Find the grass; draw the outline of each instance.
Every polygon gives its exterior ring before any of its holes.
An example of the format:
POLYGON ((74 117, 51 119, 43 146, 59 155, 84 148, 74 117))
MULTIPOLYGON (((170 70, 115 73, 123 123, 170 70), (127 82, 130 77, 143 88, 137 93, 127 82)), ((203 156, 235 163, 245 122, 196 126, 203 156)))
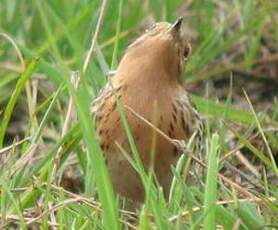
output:
MULTIPOLYGON (((247 86, 269 79, 275 84, 271 77, 271 69, 277 62, 278 29, 276 20, 278 9, 278 4, 269 0, 223 1, 183 1, 179 0, 167 1, 125 1, 51 0, 47 1, 35 0, 28 1, 2 0, 0 7, 0 158, 0 228, 11 228, 27 229, 32 226, 80 229, 201 229, 214 229, 220 226, 224 229, 278 229, 277 142, 278 112, 277 99, 271 96, 271 110, 260 100, 253 101, 247 86), (193 45, 193 52, 188 63, 183 79, 186 88, 194 87, 208 83, 206 96, 203 90, 194 90, 192 100, 206 120, 206 157, 200 160, 193 154, 184 154, 173 171, 174 179, 169 200, 165 199, 161 190, 155 186, 152 170, 144 172, 120 103, 116 103, 132 149, 134 160, 118 146, 141 176, 147 195, 146 201, 136 213, 125 211, 127 201, 123 201, 114 194, 101 151, 95 137, 94 126, 89 110, 90 104, 101 88, 110 79, 105 77, 110 70, 115 70, 127 46, 140 32, 142 24, 152 17, 157 21, 165 20, 173 22, 179 13, 185 16, 186 32, 193 45), (63 174, 70 167, 78 167, 81 175, 75 181, 81 180, 84 185, 81 193, 68 192, 59 183, 64 181, 63 174), (229 75, 236 81, 243 72, 247 78, 242 86, 232 84, 229 91, 211 86, 222 80, 229 86, 229 75), (184 181, 191 178, 190 165, 194 165, 195 174, 199 175, 194 186, 184 181), (262 62, 270 71, 257 72, 262 62), (80 81, 76 88, 71 80, 77 76, 80 81), (245 91, 236 91, 241 86, 245 91), (236 167, 236 171, 228 165, 236 167), (223 96, 220 100, 217 95, 223 96), (267 51, 267 56, 262 54, 267 51)), ((267 84, 260 87, 271 87, 267 84)))
POLYGON ((204 225, 205 229, 215 229, 216 227, 215 215, 216 211, 217 189, 217 179, 218 163, 218 159, 217 154, 219 146, 218 141, 219 137, 215 133, 212 137, 210 145, 210 149, 208 157, 208 166, 206 180, 205 192, 204 203, 204 212, 205 216, 204 221, 204 225))

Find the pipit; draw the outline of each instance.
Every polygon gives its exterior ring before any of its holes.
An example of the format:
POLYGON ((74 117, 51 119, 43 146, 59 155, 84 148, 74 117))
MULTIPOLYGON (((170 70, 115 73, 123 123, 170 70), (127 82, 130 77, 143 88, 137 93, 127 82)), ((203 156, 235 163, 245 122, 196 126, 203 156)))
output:
POLYGON ((118 108, 118 101, 124 113, 135 142, 142 163, 146 170, 153 163, 155 177, 163 189, 164 193, 168 196, 173 175, 171 167, 175 165, 181 153, 176 146, 160 135, 156 135, 155 147, 153 148, 154 138, 154 128, 146 123, 144 119, 151 122, 156 121, 154 126, 171 138, 178 140, 187 140, 193 132, 197 133, 196 145, 200 144, 202 133, 202 123, 198 114, 191 103, 188 95, 181 83, 181 77, 184 63, 190 52, 190 47, 181 30, 182 18, 173 23, 161 22, 157 23, 131 44, 128 48, 120 63, 116 73, 107 84, 93 103, 91 112, 95 114, 95 119, 100 145, 105 157, 107 166, 114 189, 117 193, 139 203, 144 200, 144 189, 139 175, 120 150, 119 145, 131 156, 131 151, 127 136, 121 120, 120 112, 118 108), (127 107, 136 112, 141 117, 135 116, 127 107), (151 149, 153 149, 154 157, 151 157, 151 149))

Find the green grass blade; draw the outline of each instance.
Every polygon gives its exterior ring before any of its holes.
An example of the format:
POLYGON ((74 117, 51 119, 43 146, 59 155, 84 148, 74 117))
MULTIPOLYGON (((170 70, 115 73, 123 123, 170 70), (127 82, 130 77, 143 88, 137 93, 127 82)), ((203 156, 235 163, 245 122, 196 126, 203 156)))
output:
POLYGON ((31 76, 32 74, 35 70, 39 62, 39 59, 35 59, 28 65, 26 69, 18 80, 16 84, 15 89, 12 94, 10 99, 7 105, 3 115, 3 118, 0 125, 0 149, 2 148, 7 127, 14 109, 16 103, 19 97, 21 92, 25 85, 25 84, 31 76))
POLYGON ((266 146, 268 154, 272 164, 272 167, 278 179, 278 170, 277 165, 275 160, 271 149, 265 135, 260 122, 258 118, 250 100, 246 92, 244 91, 245 96, 247 99, 249 105, 251 109, 252 113, 254 117, 258 128, 264 142, 266 146))
POLYGON ((265 225, 265 223, 264 219, 258 212, 254 203, 246 202, 240 202, 238 208, 239 215, 242 221, 248 228, 249 229, 259 229, 265 225))
POLYGON ((86 90, 81 86, 78 94, 72 92, 74 101, 77 109, 80 122, 80 126, 90 154, 91 160, 95 175, 97 187, 98 187, 98 193, 100 197, 102 204, 104 212, 104 221, 106 229, 120 229, 119 225, 117 208, 116 201, 113 191, 112 186, 101 150, 97 141, 94 130, 95 130, 92 120, 92 116, 89 111, 90 105, 88 94, 86 94, 86 90))
POLYGON ((252 114, 247 112, 241 111, 227 106, 220 103, 216 103, 209 99, 205 99, 195 95, 192 95, 192 100, 196 106, 199 111, 202 112, 220 117, 222 117, 224 113, 226 119, 247 124, 254 124, 255 120, 252 114))
POLYGON ((211 141, 210 150, 208 156, 208 165, 206 181, 205 193, 204 210, 205 215, 204 220, 204 229, 207 230, 212 230, 216 229, 216 221, 215 216, 216 210, 217 188, 217 180, 218 164, 218 160, 217 155, 219 146, 218 142, 219 138, 217 134, 213 134, 211 141))

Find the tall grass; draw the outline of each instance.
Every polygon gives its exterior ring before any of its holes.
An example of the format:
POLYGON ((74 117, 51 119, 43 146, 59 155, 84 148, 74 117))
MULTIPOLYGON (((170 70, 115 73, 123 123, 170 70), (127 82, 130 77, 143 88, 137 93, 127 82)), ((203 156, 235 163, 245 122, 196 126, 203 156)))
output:
POLYGON ((152 171, 145 172, 140 162, 132 134, 129 129, 120 101, 117 104, 132 152, 133 159, 119 145, 120 149, 141 176, 146 192, 146 201, 135 213, 124 210, 127 201, 123 201, 114 194, 101 151, 95 136, 93 118, 89 110, 91 102, 103 85, 109 82, 108 71, 116 69, 120 59, 129 43, 137 36, 141 25, 152 16, 156 20, 174 21, 178 14, 185 15, 185 26, 193 29, 196 37, 188 36, 195 45, 184 75, 185 87, 189 84, 199 85, 205 80, 209 82, 221 78, 235 70, 245 70, 251 72, 260 59, 262 41, 266 28, 271 27, 269 36, 277 42, 277 25, 276 20, 278 6, 275 2, 266 0, 259 1, 205 1, 162 1, 158 0, 150 1, 110 1, 104 6, 105 1, 73 0, 50 1, 32 0, 2 0, 0 4, 0 33, 7 35, 0 38, 0 159, 0 228, 8 228, 12 226, 21 229, 26 229, 31 226, 46 228, 56 227, 60 229, 119 229, 211 229, 221 226, 225 229, 262 229, 267 226, 278 228, 278 214, 277 165, 274 154, 277 149, 277 102, 272 113, 257 113, 250 98, 242 95, 242 99, 248 106, 243 110, 233 105, 232 96, 228 94, 226 102, 215 100, 213 90, 208 98, 203 98, 204 94, 192 96, 193 102, 206 119, 209 126, 205 136, 208 147, 206 157, 198 160, 195 155, 183 154, 177 166, 173 169, 174 179, 169 200, 164 199, 162 190, 156 187, 152 171), (68 165, 77 166, 84 189, 78 194, 67 191, 61 187, 55 178, 61 178, 68 165), (259 176, 255 176, 257 187, 248 190, 241 180, 252 183, 245 171, 238 175, 232 170, 224 174, 226 167, 240 160, 234 153, 243 149, 249 151, 242 167, 250 171, 259 171, 259 176), (206 176, 199 175, 196 183, 192 185, 186 181, 192 177, 192 165, 203 170, 206 176), (7 36, 17 45, 27 67, 22 70, 18 52, 7 38, 7 36), (76 89, 70 81, 72 75, 78 75, 80 83, 76 89), (253 133, 259 133, 260 145, 256 145, 251 138, 253 133), (224 59, 229 55, 238 52, 241 57, 224 59), (71 100, 76 111, 67 113, 71 100), (235 146, 229 145, 232 137, 235 146), (101 17, 101 7, 106 7, 101 17), (221 136, 211 135, 215 131, 221 136), (258 170, 254 164, 261 165, 258 170), (234 128, 234 124, 238 125, 239 129, 234 128))

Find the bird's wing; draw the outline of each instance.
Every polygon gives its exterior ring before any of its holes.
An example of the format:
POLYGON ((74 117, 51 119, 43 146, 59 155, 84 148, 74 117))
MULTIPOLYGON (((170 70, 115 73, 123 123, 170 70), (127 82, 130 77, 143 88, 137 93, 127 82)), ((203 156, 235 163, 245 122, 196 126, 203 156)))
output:
MULTIPOLYGON (((205 145, 204 140, 204 123, 203 119, 197 110, 194 103, 192 103, 190 95, 186 94, 188 93, 183 93, 183 94, 180 98, 181 103, 185 106, 183 107, 190 111, 188 111, 191 119, 189 119, 190 120, 192 121, 193 125, 189 127, 191 127, 191 131, 192 135, 195 131, 196 133, 194 149, 194 152, 198 153, 202 155, 203 154, 205 145)), ((187 118, 183 118, 186 120, 188 120, 188 119, 188 116, 187 118)))
POLYGON ((92 114, 95 114, 98 110, 101 104, 102 104, 102 100, 112 94, 113 88, 112 90, 111 84, 107 83, 100 91, 97 96, 93 101, 91 105, 91 109, 90 110, 92 114))

